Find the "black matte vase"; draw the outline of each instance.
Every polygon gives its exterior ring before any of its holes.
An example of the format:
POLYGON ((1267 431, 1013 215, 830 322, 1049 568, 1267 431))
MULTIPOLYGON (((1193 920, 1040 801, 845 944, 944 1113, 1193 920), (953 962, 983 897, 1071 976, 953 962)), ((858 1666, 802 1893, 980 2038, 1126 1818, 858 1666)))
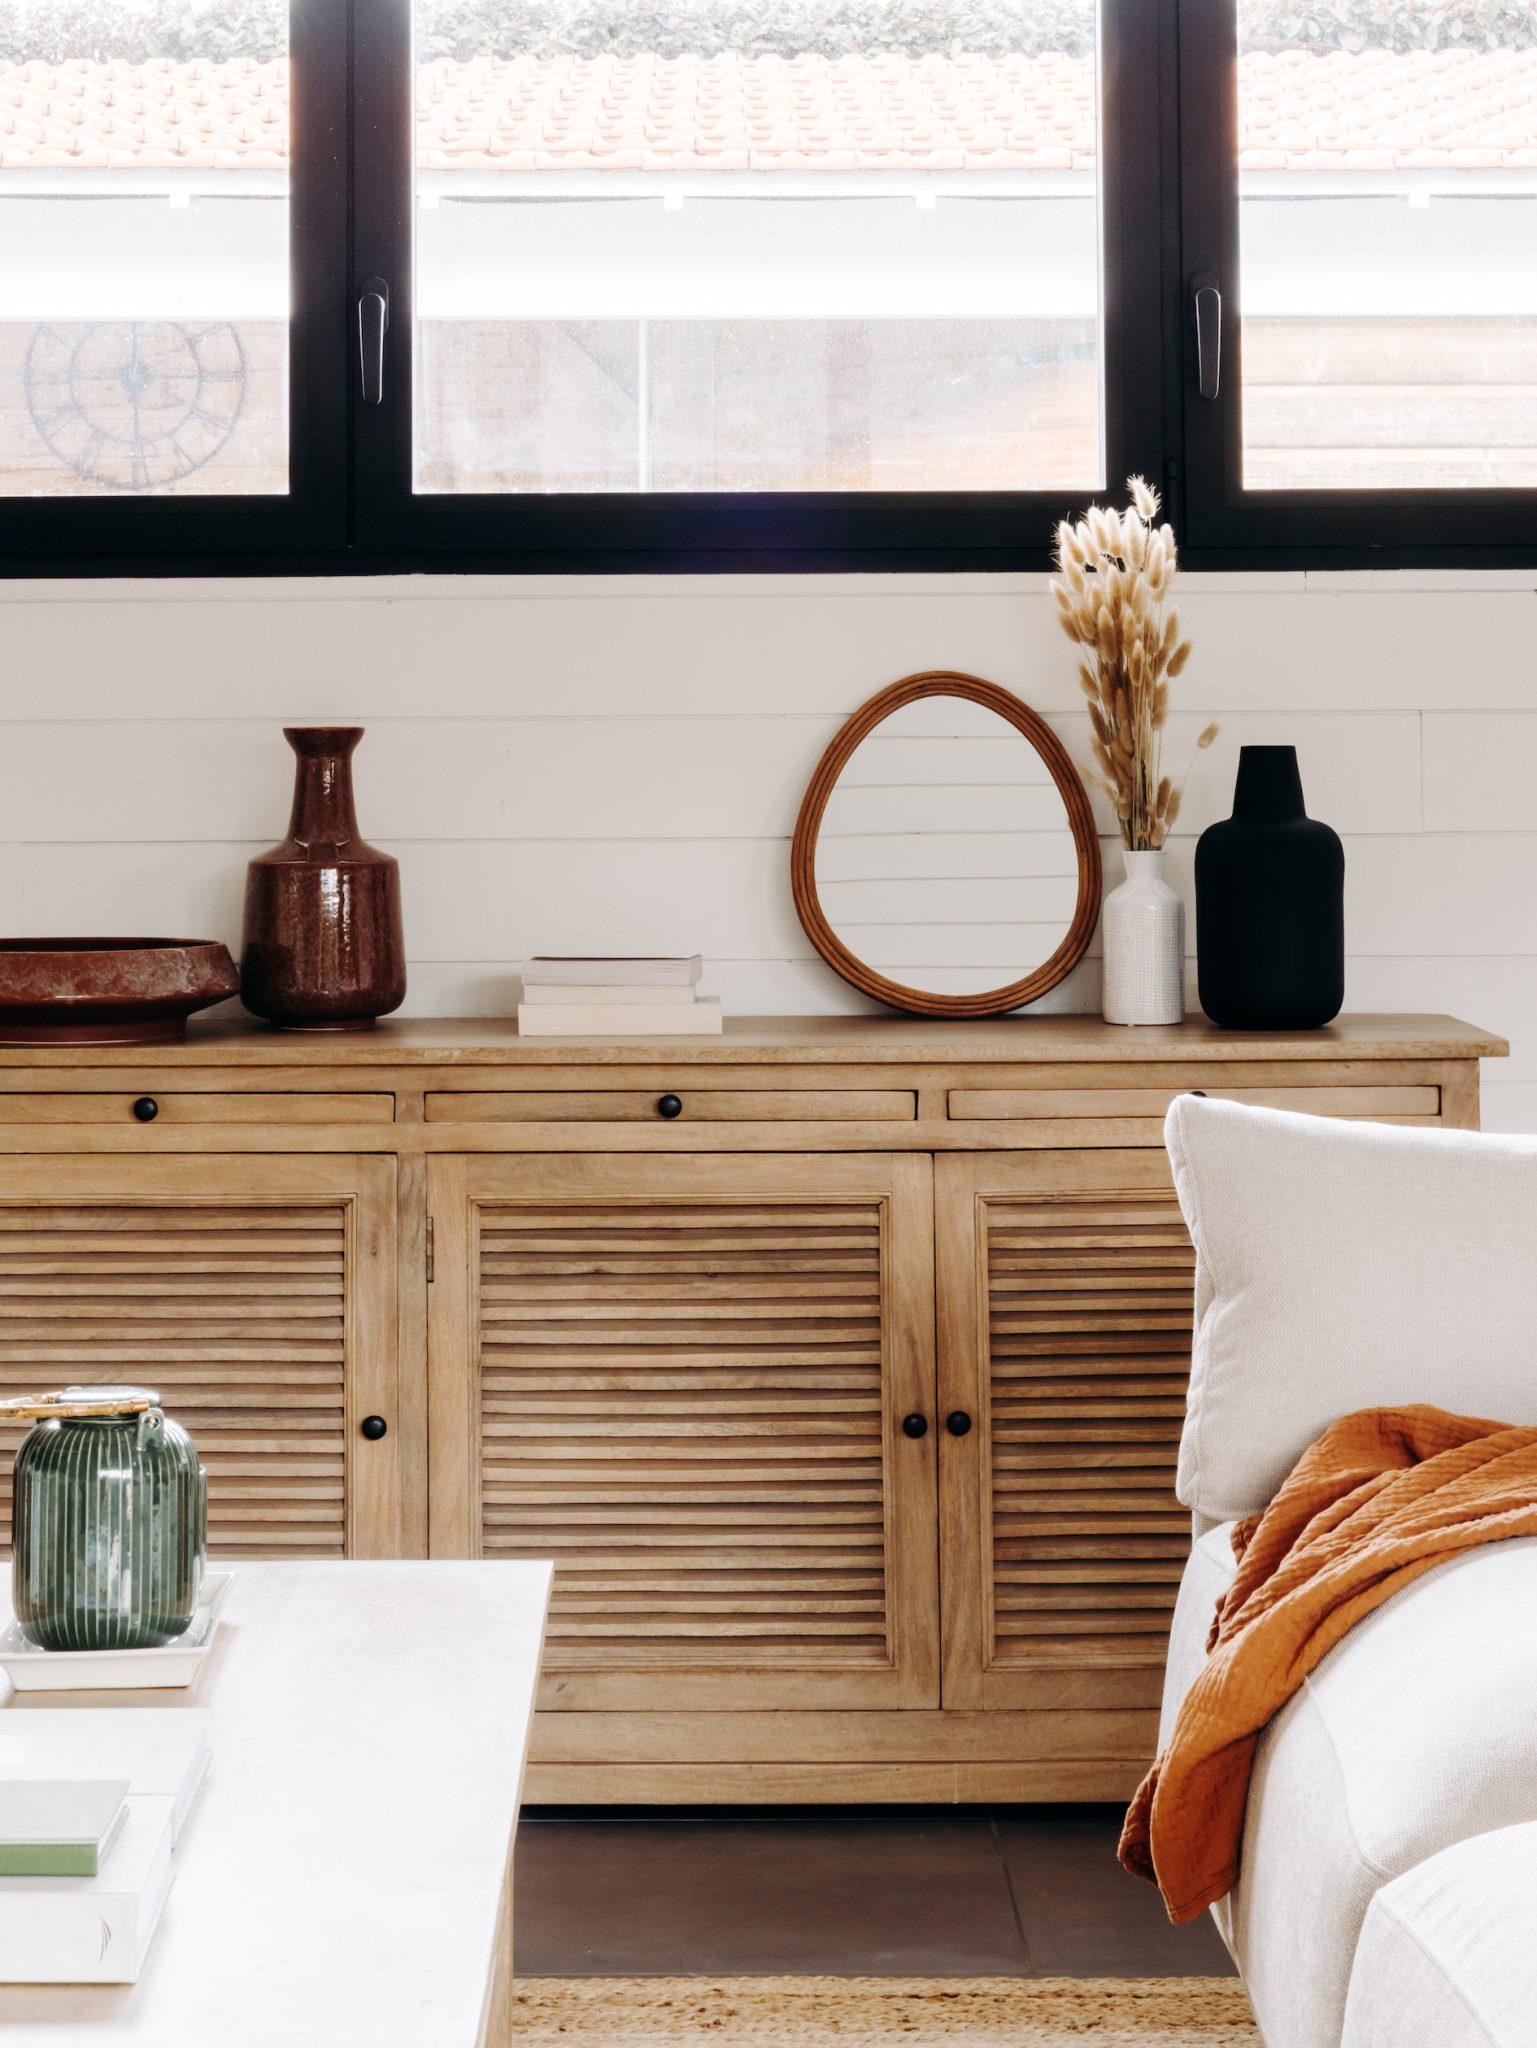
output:
POLYGON ((1225 1029, 1315 1029, 1338 1015, 1344 995, 1343 847, 1335 831, 1306 815, 1294 746, 1246 746, 1241 748, 1232 817, 1209 827, 1197 846, 1195 870, 1199 996, 1208 1018, 1225 1029))

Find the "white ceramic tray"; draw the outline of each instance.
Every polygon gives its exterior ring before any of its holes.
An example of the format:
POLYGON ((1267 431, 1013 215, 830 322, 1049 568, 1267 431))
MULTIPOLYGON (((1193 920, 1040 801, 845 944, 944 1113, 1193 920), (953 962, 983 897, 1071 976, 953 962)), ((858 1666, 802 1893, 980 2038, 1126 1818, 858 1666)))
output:
POLYGON ((95 1651, 46 1651, 29 1642, 14 1619, 0 1631, 0 1665, 17 1691, 51 1691, 182 1688, 191 1684, 212 1641, 221 1609, 234 1576, 233 1570, 206 1570, 194 1619, 185 1633, 169 1644, 147 1649, 95 1651))

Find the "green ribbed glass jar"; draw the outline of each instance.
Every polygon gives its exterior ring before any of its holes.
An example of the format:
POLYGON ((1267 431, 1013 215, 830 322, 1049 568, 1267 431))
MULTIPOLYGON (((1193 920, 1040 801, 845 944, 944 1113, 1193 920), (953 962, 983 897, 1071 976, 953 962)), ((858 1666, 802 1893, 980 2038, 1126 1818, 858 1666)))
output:
POLYGON ((35 1421, 17 1454, 13 1498, 13 1605, 26 1638, 48 1650, 134 1649, 157 1646, 184 1634, 195 1613, 206 1553, 206 1480, 188 1432, 164 1416, 159 1393, 133 1387, 77 1387, 6 1407, 35 1421))

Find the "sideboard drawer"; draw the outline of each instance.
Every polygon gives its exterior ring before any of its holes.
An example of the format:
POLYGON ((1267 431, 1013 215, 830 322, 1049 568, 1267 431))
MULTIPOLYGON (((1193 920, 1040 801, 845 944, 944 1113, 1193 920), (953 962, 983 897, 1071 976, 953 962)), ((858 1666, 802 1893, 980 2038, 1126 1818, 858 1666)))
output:
MULTIPOLYGON (((973 1120, 1161 1118, 1177 1094, 1191 1091, 1169 1086, 1062 1089, 951 1089, 947 1098, 952 1120, 973 1120)), ((1195 1091, 1216 1099, 1314 1114, 1374 1119, 1438 1120, 1441 1109, 1441 1091, 1437 1084, 1360 1084, 1299 1082, 1294 1084, 1226 1088, 1209 1086, 1195 1091)))
POLYGON ((387 1093, 319 1092, 234 1092, 224 1093, 124 1089, 107 1092, 0 1092, 0 1124, 186 1124, 283 1123, 323 1124, 388 1123, 394 1119, 394 1096, 387 1093))
POLYGON ((821 1089, 746 1090, 708 1087, 681 1081, 674 1089, 462 1092, 429 1092, 424 1100, 427 1121, 478 1122, 807 1122, 912 1122, 917 1115, 914 1090, 821 1089))

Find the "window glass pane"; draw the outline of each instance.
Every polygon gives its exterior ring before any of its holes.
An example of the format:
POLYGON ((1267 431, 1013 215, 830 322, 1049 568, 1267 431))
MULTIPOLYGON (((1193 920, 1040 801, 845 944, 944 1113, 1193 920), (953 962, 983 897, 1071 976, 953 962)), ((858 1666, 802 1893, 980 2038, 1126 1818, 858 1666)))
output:
POLYGON ((286 0, 17 0, 0 11, 0 495, 38 497, 282 493, 288 490, 287 376, 289 139, 286 0))
POLYGON ((1248 488, 1537 488, 1537 9, 1526 0, 1334 0, 1325 8, 1284 0, 1238 0, 1240 40, 1243 476, 1248 488))
POLYGON ((698 0, 416 1, 416 489, 427 492, 1002 490, 1092 488, 1103 482, 1095 0, 698 0))

